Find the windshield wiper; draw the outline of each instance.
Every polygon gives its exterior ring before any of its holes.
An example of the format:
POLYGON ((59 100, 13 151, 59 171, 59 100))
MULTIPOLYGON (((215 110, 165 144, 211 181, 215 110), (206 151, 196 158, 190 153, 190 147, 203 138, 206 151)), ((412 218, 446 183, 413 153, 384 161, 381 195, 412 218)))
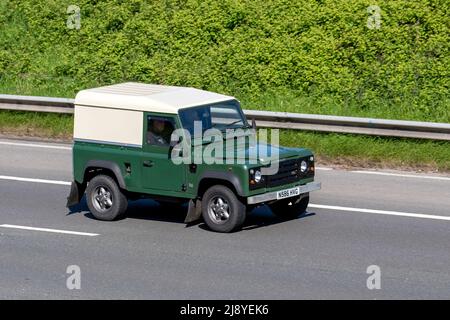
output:
MULTIPOLYGON (((240 128, 245 129, 249 129, 253 127, 249 124, 247 123, 246 125, 245 122, 241 119, 240 119, 225 125, 225 126, 219 129, 221 132, 225 133, 227 128, 230 126, 231 126, 240 122, 243 122, 243 126, 240 128)), ((243 134, 245 135, 233 136, 235 135, 231 136, 235 138, 241 137, 248 136, 248 134, 243 134)), ((217 123, 215 123, 211 125, 211 128, 215 128, 215 127, 220 124, 217 123)), ((226 135, 224 135, 223 138, 225 140, 228 138, 230 138, 226 135)))
POLYGON ((236 124, 240 122, 243 122, 244 125, 244 123, 242 119, 239 119, 231 123, 227 124, 226 123, 226 127, 236 124))

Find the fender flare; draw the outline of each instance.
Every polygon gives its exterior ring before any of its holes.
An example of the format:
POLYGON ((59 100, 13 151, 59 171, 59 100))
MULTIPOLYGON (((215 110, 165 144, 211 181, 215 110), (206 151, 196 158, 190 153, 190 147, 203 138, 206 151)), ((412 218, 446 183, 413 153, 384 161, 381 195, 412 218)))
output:
POLYGON ((123 177, 122 172, 118 164, 112 161, 102 160, 89 160, 86 164, 84 170, 84 174, 86 174, 86 172, 90 167, 99 168, 103 168, 112 171, 116 178, 120 187, 121 188, 125 190, 126 190, 126 186, 125 181, 123 177))
POLYGON ((244 196, 243 187, 242 189, 241 181, 235 174, 230 172, 216 171, 204 171, 200 176, 197 186, 197 192, 198 194, 198 190, 201 183, 204 179, 210 179, 208 178, 223 180, 228 182, 232 184, 234 187, 236 191, 239 196, 244 196))

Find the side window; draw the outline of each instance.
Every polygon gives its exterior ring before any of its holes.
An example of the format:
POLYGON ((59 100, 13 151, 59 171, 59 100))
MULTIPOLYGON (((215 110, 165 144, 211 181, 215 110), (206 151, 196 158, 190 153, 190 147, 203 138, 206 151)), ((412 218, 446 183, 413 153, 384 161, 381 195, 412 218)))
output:
POLYGON ((170 141, 171 135, 175 128, 174 118, 169 117, 148 115, 147 118, 147 126, 146 141, 148 145, 161 146, 170 146, 170 141))

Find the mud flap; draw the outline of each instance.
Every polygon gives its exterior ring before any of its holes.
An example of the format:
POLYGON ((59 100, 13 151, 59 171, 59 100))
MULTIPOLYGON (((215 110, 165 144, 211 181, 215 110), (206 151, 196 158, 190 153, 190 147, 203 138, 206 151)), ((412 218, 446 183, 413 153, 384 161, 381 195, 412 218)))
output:
POLYGON ((198 199, 191 200, 189 201, 188 208, 188 212, 186 217, 184 223, 190 223, 200 219, 201 215, 201 201, 198 199))
POLYGON ((73 181, 71 185, 71 188, 69 196, 67 198, 67 202, 66 207, 71 207, 79 203, 81 199, 84 192, 83 187, 83 186, 75 181, 73 181))

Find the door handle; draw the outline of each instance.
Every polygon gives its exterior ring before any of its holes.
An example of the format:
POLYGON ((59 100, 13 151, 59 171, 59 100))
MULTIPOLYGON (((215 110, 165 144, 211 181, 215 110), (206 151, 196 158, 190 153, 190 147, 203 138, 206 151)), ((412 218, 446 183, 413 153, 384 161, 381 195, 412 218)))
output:
POLYGON ((143 162, 143 166, 146 167, 152 167, 154 163, 152 163, 154 162, 150 160, 146 160, 144 161, 143 162))

